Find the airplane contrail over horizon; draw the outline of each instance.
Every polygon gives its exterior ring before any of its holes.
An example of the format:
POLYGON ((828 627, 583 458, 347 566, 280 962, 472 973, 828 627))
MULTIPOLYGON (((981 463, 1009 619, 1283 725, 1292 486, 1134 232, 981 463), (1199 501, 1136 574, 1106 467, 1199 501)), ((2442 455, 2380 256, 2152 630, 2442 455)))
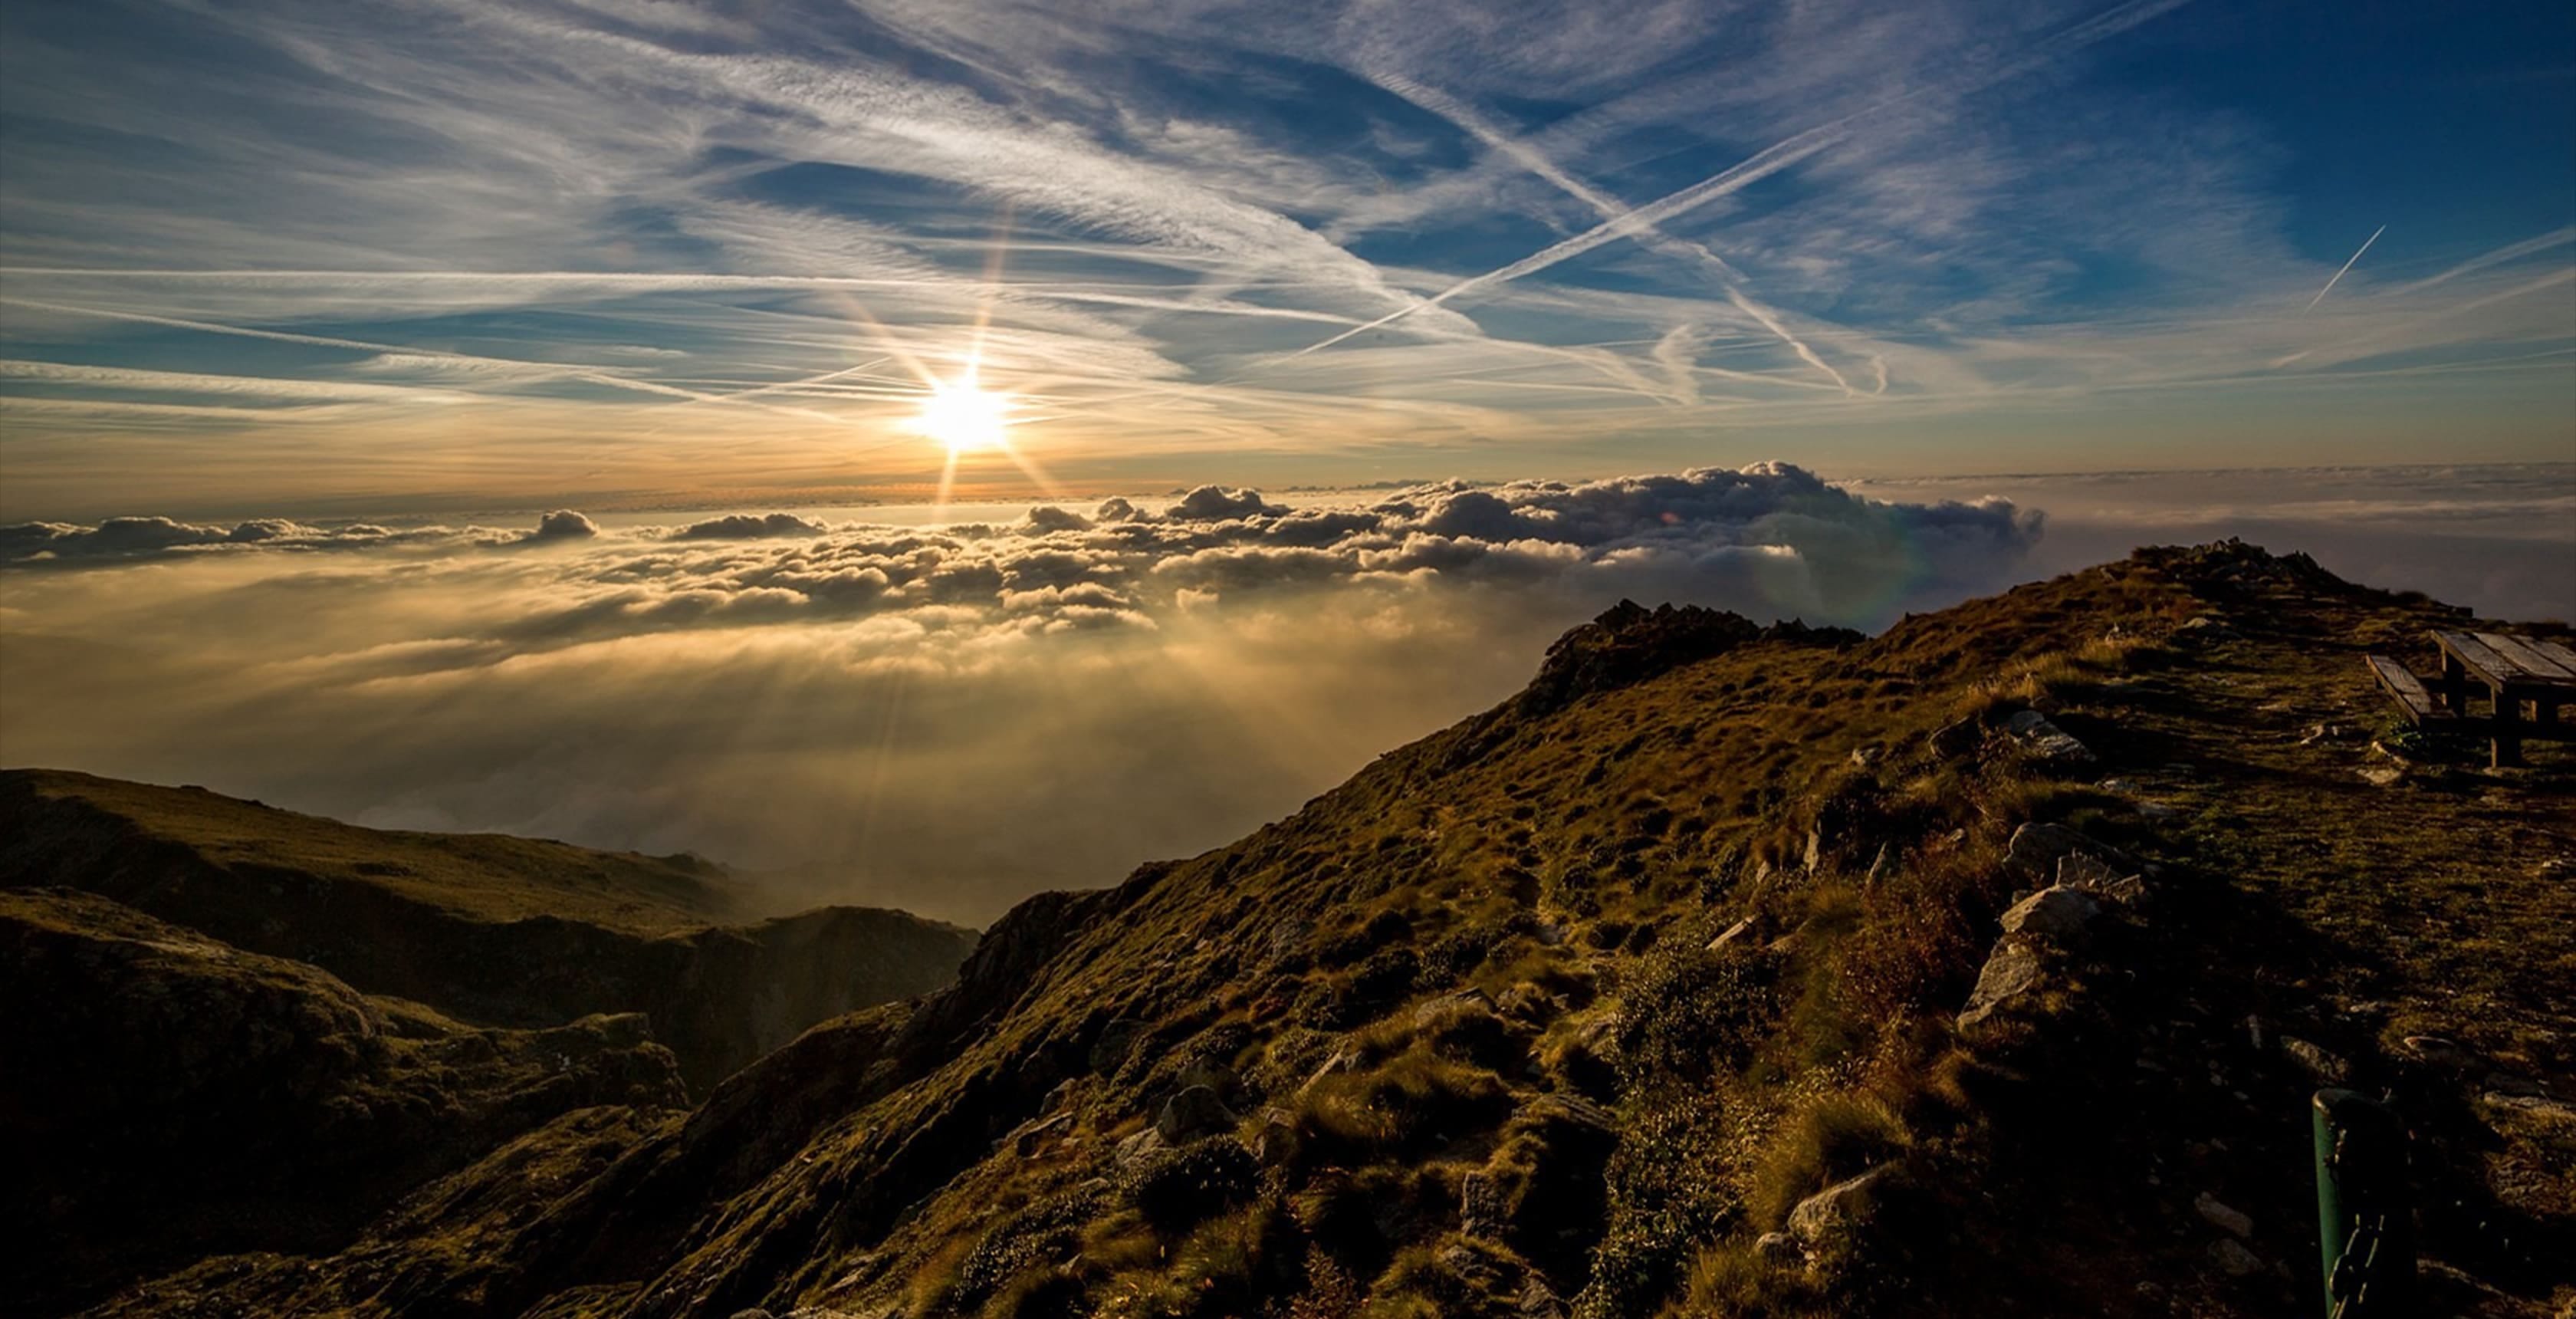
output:
POLYGON ((2386 224, 2375 230, 2324 286, 2302 313, 2312 310, 2354 265, 2384 231, 2386 224))

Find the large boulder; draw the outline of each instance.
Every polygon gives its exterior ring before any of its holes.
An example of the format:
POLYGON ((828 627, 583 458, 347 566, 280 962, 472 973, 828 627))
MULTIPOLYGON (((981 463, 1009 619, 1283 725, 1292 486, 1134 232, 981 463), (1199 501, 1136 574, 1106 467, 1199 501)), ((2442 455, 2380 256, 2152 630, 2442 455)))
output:
POLYGON ((2097 757, 2083 743, 2066 733, 2037 710, 2022 710, 2011 716, 2006 725, 2008 732, 2026 747, 2033 758, 2052 766, 2074 768, 2095 764, 2097 757))
POLYGON ((1204 1085, 1192 1085, 1181 1090, 1165 1103, 1153 1128, 1166 1144, 1177 1145, 1232 1129, 1237 1119, 1214 1088, 1204 1085))
POLYGON ((2079 941, 2088 934, 2091 922, 2099 915, 2100 905, 2093 897, 2080 890, 2062 885, 2055 885, 2034 894, 2007 910, 2002 919, 2002 928, 2007 934, 2024 933, 2066 942, 2079 941))
POLYGON ((2037 993, 2045 982, 2045 965, 2038 952, 2026 942, 2008 936, 1996 944, 1955 1024, 1963 1032, 1981 1025, 1998 1012, 2037 993))
POLYGON ((1874 1196, 1890 1173, 1883 1165, 1831 1186, 1794 1206, 1786 1220, 1787 1234, 1812 1248, 1845 1234, 1866 1221, 1874 1208, 1874 1196))

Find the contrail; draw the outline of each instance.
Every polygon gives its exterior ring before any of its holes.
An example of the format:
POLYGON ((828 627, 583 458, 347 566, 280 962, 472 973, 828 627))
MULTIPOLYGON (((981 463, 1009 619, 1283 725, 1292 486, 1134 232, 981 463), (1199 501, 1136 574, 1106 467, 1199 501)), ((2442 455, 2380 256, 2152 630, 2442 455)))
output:
POLYGON ((2386 228, 2384 223, 2365 241, 2327 283, 2303 311, 2312 310, 2355 264, 2386 228))
POLYGON ((1616 217, 1499 269, 1463 280, 1388 314, 1276 359, 1289 360, 1315 353, 1484 288, 1512 281, 1600 247, 1654 230, 1661 223, 1743 189, 1846 141, 1868 119, 1903 105, 1938 94, 1964 94, 2034 69, 2070 52, 2116 35, 2189 2, 2185 0, 2130 0, 2039 43, 2026 54, 1953 80, 1906 92, 1783 139, 1726 170, 1645 205, 1626 209, 1616 217))

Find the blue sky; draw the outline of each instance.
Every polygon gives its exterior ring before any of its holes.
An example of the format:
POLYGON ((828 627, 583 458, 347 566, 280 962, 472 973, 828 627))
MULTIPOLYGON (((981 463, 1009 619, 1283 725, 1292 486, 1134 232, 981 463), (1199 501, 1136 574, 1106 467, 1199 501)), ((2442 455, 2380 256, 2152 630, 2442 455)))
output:
POLYGON ((961 489, 1138 490, 1215 480, 1290 486, 1433 476, 1576 476, 1779 458, 1849 475, 2576 458, 2576 14, 2563 5, 1944 3, 1231 4, 745 3, 609 0, 146 4, 10 5, 0 27, 0 516, 805 502, 922 494, 948 463, 917 422, 928 382, 964 372, 1011 396, 1011 453, 962 457, 961 489))

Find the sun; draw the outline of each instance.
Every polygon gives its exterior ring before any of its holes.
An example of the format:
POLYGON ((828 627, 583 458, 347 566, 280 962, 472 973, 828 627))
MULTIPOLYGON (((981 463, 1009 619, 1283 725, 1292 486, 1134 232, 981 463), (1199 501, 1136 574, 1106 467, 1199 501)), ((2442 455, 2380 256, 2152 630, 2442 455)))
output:
POLYGON ((945 445, 953 455, 1002 447, 1012 404, 1010 396, 980 388, 972 371, 954 381, 933 381, 928 397, 923 401, 919 422, 924 433, 945 445))

